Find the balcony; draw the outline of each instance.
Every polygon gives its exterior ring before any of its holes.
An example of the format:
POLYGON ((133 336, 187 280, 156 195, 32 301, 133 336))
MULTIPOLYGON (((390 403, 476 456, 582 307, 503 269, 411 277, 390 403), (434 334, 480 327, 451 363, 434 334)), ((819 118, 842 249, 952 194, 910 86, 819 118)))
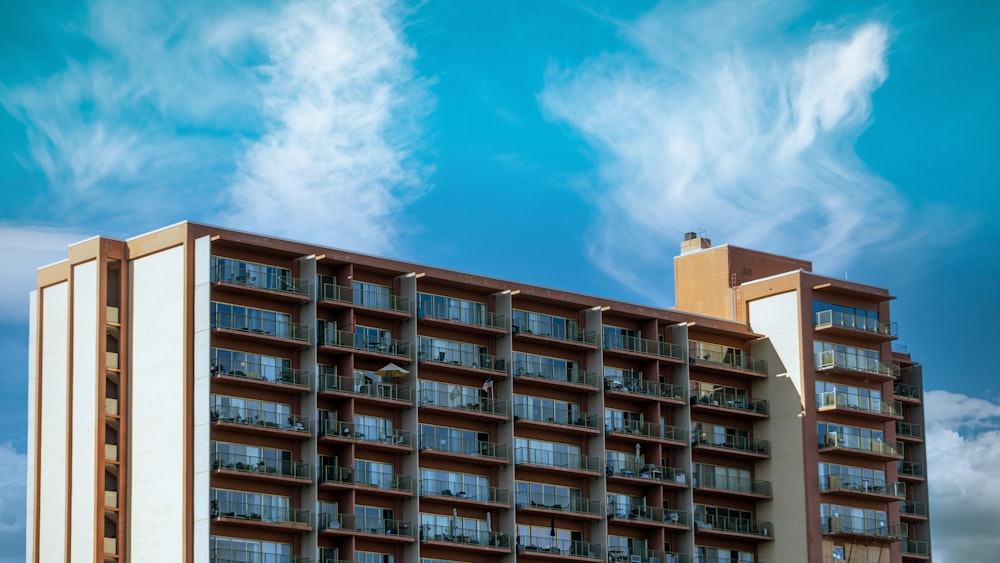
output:
POLYGON ((526 491, 520 491, 516 496, 516 505, 519 511, 548 514, 555 513, 564 513, 582 518, 600 520, 603 516, 603 503, 595 499, 574 498, 569 496, 544 493, 533 493, 526 491))
POLYGON ((327 488, 343 488, 356 489, 360 487, 375 493, 384 494, 392 494, 402 496, 413 496, 412 477, 388 472, 364 471, 357 471, 353 468, 328 465, 322 468, 320 479, 320 486, 327 488))
POLYGON ((307 530, 311 529, 311 518, 308 510, 285 507, 278 507, 247 502, 220 502, 212 500, 210 504, 210 516, 217 521, 254 527, 277 528, 281 529, 294 528, 307 530))
POLYGON ((519 543, 517 549, 517 559, 544 559, 582 561, 604 561, 603 545, 589 542, 541 536, 519 537, 519 543))
POLYGON ((304 279, 293 277, 286 271, 281 271, 276 268, 271 268, 264 270, 248 271, 245 263, 241 269, 232 263, 216 264, 212 272, 211 282, 229 290, 244 289, 252 290, 256 293, 264 293, 277 297, 284 297, 292 300, 305 302, 309 300, 311 295, 311 285, 309 281, 304 279))
POLYGON ((294 436, 300 439, 309 439, 311 431, 311 420, 307 417, 296 415, 281 415, 276 412, 234 407, 213 407, 210 412, 210 418, 213 424, 233 430, 277 436, 294 436))
POLYGON ((474 418, 492 420, 507 420, 509 416, 509 407, 507 401, 497 400, 483 396, 477 397, 471 397, 466 393, 455 393, 456 397, 452 398, 451 391, 440 389, 431 390, 426 387, 420 391, 418 405, 423 410, 440 410, 452 412, 459 412, 467 416, 474 418))
POLYGON ((459 486, 452 482, 432 479, 420 479, 420 497, 441 499, 450 505, 455 504, 474 505, 478 506, 487 505, 509 507, 511 503, 509 489, 487 486, 462 486, 461 490, 457 490, 459 486))
POLYGON ((860 315, 828 309, 814 313, 814 324, 816 332, 824 332, 880 341, 894 340, 898 337, 897 322, 886 322, 860 315))
POLYGON ((552 407, 547 407, 523 404, 516 404, 514 408, 514 420, 522 424, 546 427, 557 427, 566 431, 585 434, 596 434, 600 432, 601 417, 590 414, 556 409, 552 407))
POLYGON ((404 359, 408 361, 411 360, 409 343, 405 341, 377 336, 372 336, 346 331, 329 329, 321 331, 318 337, 318 346, 338 348, 353 351, 357 354, 390 360, 404 359))
POLYGON ((855 393, 840 393, 831 391, 816 394, 817 407, 820 412, 840 412, 848 414, 862 415, 871 418, 875 418, 883 420, 902 417, 902 407, 900 401, 890 400, 883 400, 876 398, 868 397, 855 393))
POLYGON ((420 346, 418 358, 419 363, 429 363, 435 366, 449 371, 479 375, 484 374, 494 376, 498 374, 506 374, 506 359, 485 353, 467 351, 437 346, 420 346))
POLYGON ((737 375, 754 378, 763 378, 767 376, 767 364, 765 360, 749 357, 740 349, 710 343, 698 342, 689 345, 689 360, 692 365, 696 365, 700 369, 728 375, 737 375))
POLYGON ((518 361, 513 364, 513 375, 525 383, 535 380, 541 384, 547 386, 551 384, 570 389, 583 389, 588 391, 595 390, 599 388, 597 374, 592 372, 582 372, 578 367, 574 366, 564 370, 557 370, 553 366, 531 361, 518 361))
POLYGON ((915 520, 926 520, 928 517, 927 503, 922 501, 906 500, 900 504, 900 513, 903 518, 915 520))
POLYGON ((263 319, 257 316, 241 315, 230 312, 217 312, 212 316, 211 323, 212 329, 218 332, 228 334, 251 341, 269 343, 279 345, 297 347, 310 346, 310 331, 308 325, 275 319, 263 319))
POLYGON ((604 346, 605 354, 632 357, 637 356, 671 361, 677 363, 684 362, 685 351, 682 345, 637 337, 621 335, 615 335, 604 339, 604 346))
POLYGON ((615 421, 605 420, 605 431, 610 437, 625 438, 631 441, 670 442, 680 445, 686 445, 688 440, 688 431, 684 428, 656 423, 641 421, 615 421))
POLYGON ((457 306, 449 306, 445 304, 423 302, 419 305, 417 311, 417 316, 424 324, 444 326, 460 326, 467 329, 471 328, 477 331, 492 334, 502 334, 508 331, 506 316, 490 312, 484 312, 457 306))
POLYGON ((893 523, 867 518, 848 518, 834 517, 821 517, 821 530, 823 534, 857 538, 867 538, 893 541, 901 538, 902 526, 898 523, 893 523))
POLYGON ((605 469, 607 479, 620 480, 637 484, 652 481, 656 483, 679 488, 688 488, 688 474, 684 469, 642 463, 633 459, 625 461, 617 460, 608 460, 605 469))
POLYGON ((253 561, 261 563, 314 563, 311 558, 304 556, 297 556, 270 554, 263 554, 258 550, 249 549, 245 550, 241 549, 211 548, 210 553, 210 561, 213 563, 244 563, 248 561, 253 561))
POLYGON ((511 551, 510 535, 502 532, 483 531, 452 526, 442 526, 426 524, 420 526, 420 541, 446 544, 447 546, 470 551, 502 553, 507 553, 511 551))
POLYGON ((734 415, 756 419, 768 418, 769 409, 767 401, 762 399, 750 399, 744 394, 739 396, 729 393, 715 385, 692 381, 690 398, 692 410, 734 415))
POLYGON ((697 516, 694 521, 694 530, 699 534, 726 537, 736 536, 759 540, 768 540, 773 539, 773 524, 767 521, 706 515, 700 521, 697 516))
POLYGON ((356 426, 352 422, 328 420, 321 425, 319 436, 321 440, 359 442, 373 447, 395 450, 411 450, 413 446, 412 433, 404 430, 388 430, 376 427, 364 426, 356 426))
POLYGON ((733 494, 760 499, 767 499, 772 497, 772 486, 770 481, 738 477, 726 475, 719 475, 710 470, 702 470, 693 472, 693 485, 696 490, 702 492, 719 492, 729 495, 733 494))
POLYGON ((249 362, 240 362, 242 369, 238 370, 231 369, 224 365, 214 363, 209 367, 212 378, 247 386, 262 388, 268 388, 281 392, 307 393, 311 387, 310 371, 249 362))
POLYGON ((837 493, 862 498, 879 498, 889 500, 898 500, 905 498, 906 492, 905 483, 895 482, 890 483, 883 479, 873 479, 839 475, 820 476, 820 491, 826 493, 837 493))
POLYGON ((907 539, 902 541, 901 546, 901 550, 904 557, 910 557, 922 559, 928 559, 930 555, 929 546, 927 541, 911 540, 907 539))
POLYGON ((562 472, 585 474, 589 476, 599 475, 601 470, 600 459, 595 456, 585 456, 577 454, 554 452, 546 449, 525 447, 515 448, 515 464, 529 466, 562 472))
POLYGON ((824 371, 852 376, 875 377, 885 379, 894 379, 898 377, 900 371, 897 367, 884 364, 874 359, 865 356, 830 350, 814 354, 815 362, 814 368, 817 372, 824 371))
POLYGON ((321 373, 319 378, 320 392, 335 395, 350 395, 355 397, 360 401, 375 403, 403 405, 408 406, 412 404, 412 387, 388 382, 383 382, 381 376, 369 371, 355 370, 353 376, 341 375, 334 373, 321 373))
POLYGON ((436 441, 422 438, 420 445, 421 455, 434 456, 449 458, 459 461, 466 461, 478 463, 506 465, 510 462, 508 445, 488 441, 453 439, 442 439, 436 441))
POLYGON ((838 451, 876 459, 901 458, 903 449, 900 443, 892 444, 874 439, 838 433, 832 433, 820 438, 824 441, 820 444, 820 452, 838 451))
POLYGON ((653 525, 689 529, 691 525, 691 514, 686 511, 641 505, 621 506, 609 506, 607 517, 611 520, 632 525, 648 526, 653 525))
POLYGON ((897 398, 909 402, 920 402, 922 399, 922 395, 920 386, 898 381, 894 382, 894 393, 897 398))
POLYGON ((701 431, 692 437, 692 446, 697 449, 735 453, 739 455, 758 458, 766 458, 770 456, 770 446, 769 441, 728 434, 722 434, 706 431, 701 431))
POLYGON ((292 480, 301 484, 311 482, 311 465, 303 461, 295 461, 268 459, 263 459, 259 457, 233 454, 222 454, 214 452, 211 455, 211 467, 213 471, 241 477, 274 481, 285 481, 292 480))
MULTIPOLYGON (((609 562, 618 563, 691 563, 691 555, 673 552, 658 550, 647 550, 645 554, 636 554, 615 552, 618 550, 609 550, 609 562)), ((710 561, 703 558, 699 560, 702 563, 731 563, 730 557, 726 557, 725 561, 710 561)))
POLYGON ((375 315, 393 317, 409 317, 411 313, 410 301, 406 298, 395 295, 371 292, 357 291, 352 287, 329 284, 322 284, 319 289, 318 296, 318 305, 336 308, 351 307, 364 310, 375 315))
POLYGON ((407 543, 414 541, 413 533, 413 527, 411 522, 393 519, 357 516, 353 514, 327 514, 319 514, 318 529, 321 534, 328 535, 335 535, 374 536, 380 541, 407 543))
POLYGON ((597 345, 596 331, 582 329, 566 330, 560 325, 556 331, 551 324, 543 324, 536 319, 516 319, 512 324, 512 335, 520 340, 531 341, 573 349, 595 349, 597 345))
POLYGON ((896 421, 896 433, 898 438, 908 441, 923 441, 924 435, 923 430, 921 425, 902 421, 896 421))
POLYGON ((627 377, 621 378, 606 376, 604 382, 606 394, 621 394, 643 399, 653 398, 680 403, 685 401, 686 395, 683 386, 646 380, 640 377, 632 378, 627 377))
POLYGON ((926 477, 924 466, 922 463, 903 460, 898 462, 898 474, 900 478, 923 481, 926 477))

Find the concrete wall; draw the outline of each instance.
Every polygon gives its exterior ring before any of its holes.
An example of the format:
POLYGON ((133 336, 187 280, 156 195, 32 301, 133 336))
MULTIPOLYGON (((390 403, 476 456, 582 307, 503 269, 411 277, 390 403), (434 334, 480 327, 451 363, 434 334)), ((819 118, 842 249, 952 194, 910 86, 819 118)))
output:
POLYGON ((68 392, 69 282, 63 282, 42 289, 42 296, 41 387, 42 401, 41 424, 40 465, 39 480, 45 487, 40 487, 38 510, 41 516, 38 529, 39 539, 38 560, 45 562, 52 561, 62 561, 66 558, 69 460, 68 455, 68 392))
MULTIPOLYGON (((103 398, 98 398, 98 362, 97 353, 101 345, 97 331, 99 310, 104 311, 99 302, 99 274, 96 261, 90 261, 73 267, 72 334, 73 343, 72 366, 72 441, 70 550, 72 561, 88 561, 94 558, 96 551, 96 537, 103 536, 103 519, 97 518, 97 451, 103 452, 103 445, 97 444, 98 437, 97 426, 99 401, 103 408, 103 398)), ((103 474, 100 485, 103 492, 103 474)))
POLYGON ((203 237, 194 242, 194 348, 193 352, 194 368, 193 394, 192 401, 194 438, 192 467, 188 468, 193 472, 193 520, 194 526, 193 548, 194 563, 203 563, 209 561, 210 515, 210 393, 210 331, 211 249, 209 237, 203 237))

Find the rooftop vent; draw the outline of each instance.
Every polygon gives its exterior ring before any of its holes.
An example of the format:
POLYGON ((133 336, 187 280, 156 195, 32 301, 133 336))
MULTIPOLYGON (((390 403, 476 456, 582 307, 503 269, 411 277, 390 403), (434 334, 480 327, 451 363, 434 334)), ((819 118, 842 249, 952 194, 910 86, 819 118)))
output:
POLYGON ((681 255, 696 250, 711 248, 711 240, 702 236, 702 234, 697 232, 689 231, 684 234, 684 239, 681 245, 681 255))

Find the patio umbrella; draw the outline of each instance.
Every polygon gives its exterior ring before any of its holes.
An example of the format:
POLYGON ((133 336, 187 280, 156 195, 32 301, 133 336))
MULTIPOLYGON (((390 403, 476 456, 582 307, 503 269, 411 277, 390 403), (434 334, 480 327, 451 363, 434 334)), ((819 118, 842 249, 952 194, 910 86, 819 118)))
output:
POLYGON ((487 511, 486 515, 486 519, 487 527, 489 531, 492 531, 492 521, 491 512, 487 511))
POLYGON ((640 443, 636 443, 635 448, 635 462, 638 467, 642 464, 641 447, 640 443))
POLYGON ((555 537, 556 535, 555 525, 554 520, 554 516, 551 517, 550 530, 550 536, 555 537))
POLYGON ((453 515, 451 521, 451 534, 454 538, 456 534, 457 520, 458 516, 457 515, 457 508, 453 507, 453 515))
POLYGON ((375 373, 382 376, 393 377, 402 377, 408 374, 409 371, 399 366, 394 363, 390 363, 376 371, 375 373))

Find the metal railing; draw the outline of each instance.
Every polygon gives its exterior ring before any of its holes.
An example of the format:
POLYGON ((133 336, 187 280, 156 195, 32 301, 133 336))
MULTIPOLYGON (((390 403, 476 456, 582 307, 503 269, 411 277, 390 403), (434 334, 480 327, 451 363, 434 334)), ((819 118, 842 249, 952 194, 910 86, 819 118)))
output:
POLYGON ((603 548, 602 544, 566 539, 560 539, 547 536, 518 536, 518 553, 545 553, 587 558, 598 560, 604 560, 603 548))
POLYGON ((878 538, 897 539, 901 537, 902 526, 898 523, 893 523, 871 518, 844 518, 843 517, 821 517, 821 531, 825 534, 838 534, 878 538))
POLYGON ((652 397, 661 397, 681 401, 685 400, 686 396, 683 386, 679 385, 646 380, 639 377, 625 377, 605 376, 604 382, 606 391, 618 391, 633 394, 652 397))
MULTIPOLYGON (((469 396, 468 392, 464 393, 456 393, 454 399, 450 390, 422 388, 419 392, 418 406, 432 406, 471 412, 477 412, 505 416, 509 416, 508 401, 498 400, 482 396, 469 396)), ((478 392, 478 388, 464 387, 466 391, 470 390, 478 392)))
POLYGON ((320 391, 337 391, 350 394, 366 396, 384 399, 399 400, 412 403, 412 390, 410 386, 381 381, 381 377, 372 372, 357 370, 353 376, 341 375, 334 373, 320 373, 320 391))
POLYGON ((922 397, 921 389, 919 386, 904 382, 896 381, 894 384, 894 394, 898 397, 920 400, 922 397))
POLYGON ((421 437, 420 446, 421 450, 433 451, 480 457, 509 461, 509 450, 508 445, 489 441, 454 439, 448 439, 436 440, 431 438, 421 437))
POLYGON ((605 470, 608 477, 617 475, 625 477, 632 477, 685 484, 689 481, 687 471, 679 468, 642 463, 633 459, 623 461, 619 460, 611 460, 607 461, 605 470))
POLYGON ((900 402, 895 400, 885 400, 863 396, 858 393, 848 393, 828 391, 816 395, 817 407, 821 409, 831 407, 856 410, 860 411, 897 416, 902 415, 902 407, 900 402))
POLYGON ((765 360, 753 358, 745 354, 740 350, 720 345, 700 342, 689 344, 689 351, 690 361, 695 364, 703 364, 752 372, 763 375, 767 375, 767 364, 765 360))
POLYGON ((899 367, 885 364, 875 359, 863 355, 831 350, 815 353, 815 370, 827 370, 834 369, 864 373, 886 377, 899 377, 899 367))
POLYGON ((735 492, 768 496, 772 496, 772 486, 770 481, 739 477, 727 475, 720 475, 709 469, 693 471, 693 487, 698 488, 708 488, 724 490, 735 492))
POLYGON ((863 478, 859 476, 829 475, 820 477, 821 491, 847 491, 893 495, 904 499, 906 495, 905 482, 888 482, 884 479, 863 478))
POLYGON ((691 517, 690 512, 681 510, 641 505, 608 505, 608 517, 640 521, 654 522, 687 527, 691 525, 691 517))
POLYGON ((280 414, 276 412, 232 406, 213 406, 210 411, 210 418, 212 422, 222 422, 271 429, 307 433, 311 432, 311 423, 309 417, 291 414, 280 414))
POLYGON ((902 460, 898 462, 898 473, 901 475, 916 477, 926 477, 923 463, 902 460))
POLYGON ((210 457, 212 470, 227 470, 258 474, 301 479, 311 479, 311 465, 303 461, 290 461, 268 459, 258 456, 253 456, 213 452, 210 457))
POLYGON ((425 524, 420 526, 420 541, 439 541, 457 544, 490 547, 505 548, 509 549, 511 544, 509 534, 501 532, 495 532, 454 526, 425 524))
POLYGON ((821 444, 823 448, 831 448, 846 449, 864 452, 868 452, 882 455, 901 456, 903 451, 903 446, 899 443, 890 443, 871 438, 843 433, 829 433, 823 439, 821 444))
POLYGON ((381 471, 357 471, 353 468, 327 465, 322 468, 320 481, 359 485, 369 487, 405 492, 413 492, 412 477, 381 471))
POLYGON ((227 548, 211 548, 210 554, 210 563, 244 563, 248 561, 253 561, 259 563, 314 563, 311 558, 304 556, 269 554, 262 553, 258 550, 249 549, 227 548))
POLYGON ((828 309, 816 312, 814 316, 815 328, 823 328, 832 326, 887 336, 898 336, 898 327, 896 322, 886 322, 861 315, 828 309))
POLYGON ((920 501, 906 500, 900 504, 900 513, 908 515, 924 517, 928 516, 927 506, 926 502, 920 501))
POLYGON ((239 362, 240 369, 230 369, 216 362, 210 365, 210 376, 220 375, 243 378, 271 383, 308 388, 311 384, 309 371, 251 362, 239 362))
POLYGON ((326 420, 321 424, 319 436, 324 437, 338 437, 361 441, 400 446, 413 447, 412 433, 408 431, 395 429, 386 430, 378 426, 357 426, 351 422, 332 420, 326 420))
POLYGON ((318 346, 335 346, 355 349, 359 351, 381 353, 407 358, 410 358, 410 344, 406 341, 340 330, 328 329, 318 333, 318 346))
POLYGON ((234 265, 224 264, 217 264, 212 271, 212 282, 217 283, 221 282, 253 288, 283 292, 308 297, 311 292, 311 285, 308 280, 292 277, 288 271, 280 272, 248 272, 245 267, 241 270, 234 265))
POLYGON ((588 386, 594 388, 598 388, 597 374, 593 372, 583 372, 576 366, 570 366, 565 369, 556 369, 551 365, 547 365, 541 362, 519 360, 514 362, 512 374, 516 377, 529 377, 588 386))
POLYGON ((277 524, 290 524, 308 526, 312 525, 309 510, 286 507, 277 507, 258 503, 211 500, 210 505, 210 513, 212 517, 231 518, 277 524))
POLYGON ((462 324, 507 330, 506 316, 486 311, 482 311, 443 304, 423 302, 418 304, 417 313, 419 318, 427 318, 448 321, 462 324))
POLYGON ((515 449, 515 464, 527 464, 557 468, 562 468, 586 471, 596 473, 600 472, 600 459, 595 456, 585 456, 577 454, 555 452, 540 448, 520 447, 515 449))
POLYGON ((688 432, 685 428, 644 421, 615 421, 605 420, 605 429, 606 433, 616 433, 674 441, 687 442, 688 432))
POLYGON ((913 438, 922 439, 924 436, 923 430, 921 425, 903 421, 896 421, 896 432, 897 436, 901 436, 913 438))
POLYGON ((374 517, 357 516, 353 514, 342 514, 320 513, 318 520, 318 529, 339 529, 383 535, 392 535, 412 538, 414 533, 411 522, 402 520, 374 517))
POLYGON ((910 540, 908 539, 903 541, 901 546, 903 554, 908 554, 926 556, 930 556, 928 541, 910 540))
POLYGON ((699 431, 693 437, 693 444, 722 448, 759 454, 770 455, 770 443, 766 440, 749 438, 741 436, 727 435, 721 436, 709 431, 699 431))
POLYGON ((746 397, 731 396, 721 393, 717 386, 694 381, 691 385, 691 403, 705 405, 760 414, 769 414, 769 409, 767 401, 762 399, 750 399, 746 397))
POLYGON ((424 345, 419 348, 418 360, 422 362, 427 361, 456 365, 464 367, 502 372, 506 373, 506 359, 486 353, 454 349, 438 346, 424 345))
POLYGON ((512 323, 512 334, 526 334, 591 345, 596 345, 596 332, 592 330, 578 329, 569 329, 564 326, 562 331, 553 331, 551 323, 544 327, 541 322, 535 319, 515 319, 512 323))
POLYGON ((498 503, 510 505, 510 489, 481 485, 458 485, 449 481, 430 479, 420 479, 420 496, 430 496, 449 497, 484 502, 498 503))
POLYGON ((619 335, 605 336, 603 346, 605 350, 614 350, 637 353, 667 358, 677 360, 684 360, 685 351, 682 345, 637 337, 619 335))
POLYGON ((318 298, 322 301, 333 301, 384 310, 406 313, 410 313, 410 300, 400 296, 373 291, 357 291, 352 287, 329 284, 321 284, 318 298))
POLYGON ((257 317, 251 317, 245 314, 241 315, 230 312, 217 312, 212 315, 211 324, 212 329, 225 329, 280 338, 302 341, 306 343, 310 342, 310 331, 308 325, 275 319, 265 319, 257 317))
POLYGON ((526 404, 514 404, 514 418, 524 419, 541 422, 548 422, 562 425, 596 430, 600 428, 601 416, 579 412, 573 413, 552 407, 538 406, 526 404))
POLYGON ((694 524, 695 530, 713 530, 746 534, 764 537, 773 537, 773 523, 766 521, 749 519, 718 516, 712 516, 704 515, 701 520, 695 519, 694 524))
POLYGON ((588 515, 603 515, 603 503, 599 500, 593 499, 575 498, 564 495, 559 495, 552 493, 534 493, 522 490, 516 493, 516 506, 521 507, 527 507, 548 509, 588 515))

